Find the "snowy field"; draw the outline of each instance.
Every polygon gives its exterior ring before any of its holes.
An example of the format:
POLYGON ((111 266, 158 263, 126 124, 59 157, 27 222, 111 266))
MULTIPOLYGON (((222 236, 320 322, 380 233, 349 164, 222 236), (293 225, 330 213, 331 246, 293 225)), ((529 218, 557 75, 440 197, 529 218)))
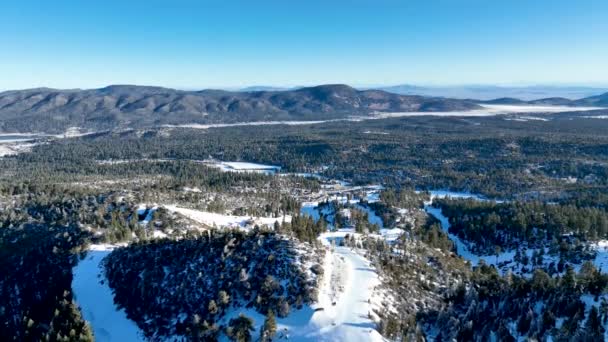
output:
POLYGON ((9 141, 11 142, 4 141, 0 141, 0 157, 8 156, 31 151, 32 147, 36 145, 33 143, 28 143, 27 141, 21 142, 9 141))
POLYGON ((0 157, 8 156, 30 151, 35 144, 31 142, 40 136, 30 134, 12 133, 8 133, 6 134, 0 134, 0 157))
POLYGON ((262 173, 272 175, 280 172, 281 168, 280 166, 260 164, 256 163, 244 162, 234 162, 212 161, 206 160, 201 163, 207 164, 206 165, 218 168, 223 171, 228 172, 249 172, 262 173))
POLYGON ((91 325, 96 341, 112 341, 116 342, 127 341, 145 341, 136 323, 128 319, 124 310, 118 310, 114 303, 113 294, 104 276, 101 261, 106 256, 117 246, 107 245, 92 245, 87 253, 86 258, 78 263, 73 270, 72 290, 76 301, 84 317, 91 325))
POLYGON ((482 104, 483 109, 479 109, 466 111, 442 112, 402 112, 386 113, 382 112, 376 113, 375 118, 413 117, 420 116, 444 116, 467 117, 480 117, 501 115, 523 113, 542 113, 546 114, 566 112, 585 111, 604 109, 606 109, 601 107, 580 107, 558 106, 544 106, 522 105, 490 105, 482 104))
POLYGON ((288 215, 275 218, 271 217, 234 216, 196 210, 178 207, 174 205, 165 205, 165 208, 170 211, 179 213, 195 221, 209 226, 228 227, 246 229, 255 225, 262 226, 273 226, 275 222, 281 223, 284 219, 287 223, 291 221, 291 216, 288 215))

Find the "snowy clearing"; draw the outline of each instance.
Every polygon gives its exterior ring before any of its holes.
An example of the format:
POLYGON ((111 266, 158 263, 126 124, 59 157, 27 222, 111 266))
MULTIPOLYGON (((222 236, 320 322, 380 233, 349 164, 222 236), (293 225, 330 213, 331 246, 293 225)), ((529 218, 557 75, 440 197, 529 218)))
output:
POLYGON ((271 217, 263 217, 241 216, 227 215, 178 207, 174 205, 165 205, 165 208, 170 211, 179 213, 195 221, 209 226, 228 227, 247 229, 256 225, 261 226, 273 226, 275 222, 281 223, 284 219, 287 223, 291 221, 291 216, 287 215, 275 218, 271 217))
POLYGON ((582 118, 593 119, 608 119, 608 115, 599 115, 595 116, 581 116, 582 118))
POLYGON ((21 142, 23 143, 16 142, 12 142, 8 143, 5 141, 0 141, 0 157, 8 156, 31 151, 32 147, 36 145, 32 143, 21 142))
POLYGON ((105 277, 101 261, 117 246, 107 245, 92 245, 87 253, 86 258, 80 261, 73 269, 73 275, 72 288, 76 302, 79 306, 84 318, 90 323, 96 341, 145 341, 136 323, 128 319, 124 310, 117 308, 114 304, 113 294, 105 277))

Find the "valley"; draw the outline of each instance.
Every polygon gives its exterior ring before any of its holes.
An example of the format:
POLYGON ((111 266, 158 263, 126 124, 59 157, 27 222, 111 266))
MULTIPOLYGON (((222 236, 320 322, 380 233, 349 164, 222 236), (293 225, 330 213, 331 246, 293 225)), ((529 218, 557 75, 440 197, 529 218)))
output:
MULTIPOLYGON (((15 253, 11 244, 23 245, 52 226, 48 249, 56 259, 48 269, 63 276, 49 292, 62 293, 64 299, 53 302, 57 311, 30 318, 32 308, 46 304, 25 300, 4 307, 5 317, 28 317, 33 323, 22 330, 23 337, 49 333, 44 322, 54 317, 53 333, 95 338, 102 341, 143 340, 233 340, 241 338, 304 341, 385 341, 418 339, 527 338, 561 339, 605 334, 608 309, 606 262, 607 221, 606 121, 587 118, 588 108, 546 110, 542 113, 498 107, 482 115, 453 114, 388 114, 369 120, 323 120, 308 124, 266 124, 150 127, 91 132, 73 129, 53 136, 10 136, 6 146, 26 143, 28 147, 0 157, 3 249, 12 256, 3 267, 32 263, 27 250, 15 253), (511 308, 491 317, 487 311, 496 304, 511 308), (592 329, 585 324, 594 317, 599 321, 592 329), (523 298, 535 298, 531 308, 523 298), (553 308, 550 317, 541 308, 553 308)), ((5 297, 20 298, 21 291, 10 285, 26 275, 3 279, 5 297)), ((33 279, 49 276, 34 267, 33 279)))

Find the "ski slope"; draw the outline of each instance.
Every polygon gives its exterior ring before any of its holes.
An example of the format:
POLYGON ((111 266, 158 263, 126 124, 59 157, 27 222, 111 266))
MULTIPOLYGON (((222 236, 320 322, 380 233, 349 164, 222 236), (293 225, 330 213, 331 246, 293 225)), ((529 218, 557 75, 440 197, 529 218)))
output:
MULTIPOLYGON (((328 247, 324 263, 324 272, 323 281, 320 288, 318 302, 309 306, 305 306, 299 310, 292 309, 291 313, 285 318, 277 318, 277 331, 276 340, 287 340, 297 342, 333 341, 366 342, 386 341, 375 328, 376 324, 369 316, 372 311, 374 303, 372 299, 375 289, 380 283, 376 272, 365 258, 347 247, 336 247, 333 251, 330 247, 330 240, 335 236, 325 233, 320 238, 321 242, 328 247)), ((255 330, 253 337, 258 336, 265 317, 253 309, 241 308, 234 308, 221 320, 224 324, 241 313, 253 319, 255 330)))
POLYGON ((375 330, 376 324, 370 317, 372 313, 372 299, 374 290, 380 283, 376 272, 365 258, 346 247, 336 247, 334 252, 330 253, 329 264, 325 264, 325 280, 319 300, 319 305, 324 305, 324 311, 320 311, 317 315, 313 317, 312 324, 318 326, 319 330, 315 340, 320 341, 384 341, 381 335, 375 330))
POLYGON ((96 341, 108 342, 135 341, 145 341, 135 322, 127 318, 125 311, 115 306, 112 292, 104 276, 101 261, 116 247, 109 245, 91 245, 85 259, 81 260, 73 270, 72 289, 77 303, 84 317, 90 323, 96 341))

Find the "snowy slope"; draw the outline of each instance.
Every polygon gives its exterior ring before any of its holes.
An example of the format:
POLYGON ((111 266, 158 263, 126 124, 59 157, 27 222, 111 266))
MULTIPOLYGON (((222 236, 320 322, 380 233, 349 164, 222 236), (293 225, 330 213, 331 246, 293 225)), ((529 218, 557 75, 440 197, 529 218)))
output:
POLYGON ((110 253, 116 246, 106 245, 92 245, 89 250, 85 259, 80 261, 73 269, 73 274, 72 289, 77 302, 85 319, 90 323, 96 341, 113 341, 117 342, 128 341, 145 341, 137 325, 127 317, 123 309, 118 310, 114 304, 113 295, 111 290, 103 273, 101 262, 104 257, 110 253))
POLYGON ((334 253, 329 254, 333 259, 330 265, 326 265, 326 280, 320 296, 320 305, 324 305, 326 309, 313 318, 313 323, 319 327, 318 340, 331 341, 384 341, 382 337, 375 329, 376 323, 368 317, 372 312, 372 304, 370 303, 375 287, 380 284, 377 273, 371 266, 368 260, 346 247, 337 247, 334 253), (340 279, 344 290, 335 297, 336 305, 331 307, 332 279, 340 279), (342 273, 340 277, 329 277, 330 274, 342 273), (344 262, 337 262, 343 258, 344 262))
MULTIPOLYGON (((324 245, 328 246, 328 252, 325 257, 323 282, 319 292, 319 302, 311 306, 305 306, 299 310, 293 310, 287 318, 277 318, 277 340, 284 338, 297 342, 330 341, 346 341, 351 342, 386 341, 375 329, 376 323, 368 316, 372 311, 372 304, 367 301, 373 298, 374 290, 380 283, 376 272, 365 258, 346 247, 337 247, 331 252, 329 239, 335 237, 335 233, 321 234, 320 239, 324 245)), ((252 309, 235 308, 222 319, 226 322, 242 313, 253 319, 256 331, 252 336, 258 336, 265 317, 252 309)))

